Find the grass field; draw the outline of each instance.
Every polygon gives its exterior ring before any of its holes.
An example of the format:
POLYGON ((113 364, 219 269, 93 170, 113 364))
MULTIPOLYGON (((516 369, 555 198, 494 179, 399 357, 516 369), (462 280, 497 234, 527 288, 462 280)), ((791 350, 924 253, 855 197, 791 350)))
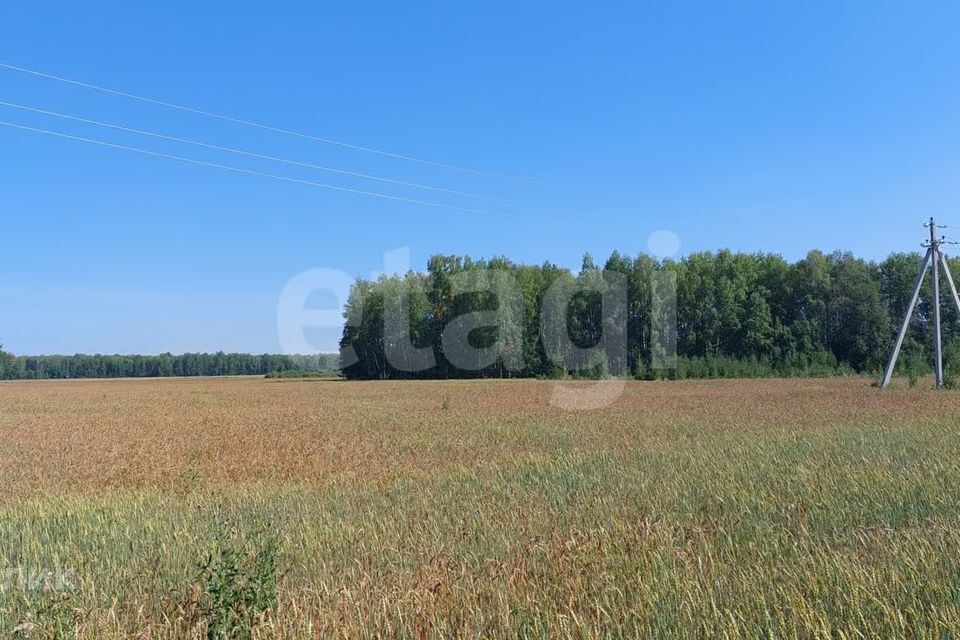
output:
POLYGON ((549 381, 353 382, 317 380, 190 379, 0 383, 0 542, 8 575, 0 596, 0 636, 105 638, 510 637, 606 638, 610 637, 801 638, 952 637, 960 627, 960 393, 900 389, 880 393, 865 379, 630 382, 623 397, 606 409, 578 414, 551 407, 549 381), (40 570, 68 577, 61 582, 24 578, 40 570))

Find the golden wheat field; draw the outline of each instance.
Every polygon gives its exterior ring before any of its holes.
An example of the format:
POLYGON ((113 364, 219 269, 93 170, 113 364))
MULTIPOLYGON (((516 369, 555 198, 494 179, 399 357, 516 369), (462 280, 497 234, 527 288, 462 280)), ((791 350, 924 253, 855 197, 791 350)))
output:
POLYGON ((900 389, 880 393, 863 378, 628 383, 622 397, 604 409, 574 413, 550 405, 553 381, 364 382, 222 378, 1 383, 0 388, 0 539, 5 570, 0 598, 0 637, 63 638, 490 638, 800 638, 953 637, 960 628, 960 394, 900 389))

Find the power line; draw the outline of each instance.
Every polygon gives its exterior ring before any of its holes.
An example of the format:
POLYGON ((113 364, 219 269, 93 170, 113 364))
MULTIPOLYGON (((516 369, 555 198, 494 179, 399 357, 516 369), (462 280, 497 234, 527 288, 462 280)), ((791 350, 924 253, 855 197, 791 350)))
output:
POLYGON ((502 174, 493 173, 391 152, 379 149, 340 141, 264 124, 253 121, 207 111, 130 93, 18 66, 0 62, 0 67, 15 71, 91 89, 156 105, 243 125, 323 143, 393 158, 484 176, 503 178, 502 174))
POLYGON ((384 177, 278 157, 189 139, 172 136, 155 132, 127 127, 110 123, 4 101, 0 100, 0 105, 40 114, 156 138, 261 159, 267 160, 371 180, 404 186, 468 197, 493 199, 491 197, 481 194, 450 189, 384 177))
POLYGON ((350 188, 263 172, 152 151, 69 134, 12 123, 0 120, 0 125, 61 138, 79 141, 110 148, 139 153, 150 156, 174 160, 187 163, 273 179, 343 192, 420 205, 477 214, 496 216, 504 216, 504 214, 482 210, 420 200, 350 188))

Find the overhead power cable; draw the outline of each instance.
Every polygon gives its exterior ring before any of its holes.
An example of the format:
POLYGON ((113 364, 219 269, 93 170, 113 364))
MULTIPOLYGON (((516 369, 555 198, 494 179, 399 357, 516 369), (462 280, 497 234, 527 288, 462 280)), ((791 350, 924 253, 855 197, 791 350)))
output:
POLYGON ((40 114, 136 134, 240 155, 344 175, 409 187, 468 197, 494 199, 482 194, 456 190, 358 172, 299 161, 190 139, 172 136, 156 132, 138 129, 72 115, 0 100, 0 105, 40 114))
POLYGON ((420 200, 334 185, 231 166, 147 150, 129 146, 33 127, 8 122, 0 120, 0 125, 16 129, 67 139, 84 142, 105 147, 138 153, 150 156, 174 160, 195 165, 220 169, 244 174, 257 176, 348 193, 437 208, 491 216, 504 216, 504 214, 477 209, 420 200))
POLYGON ((397 159, 479 175, 502 178, 504 175, 402 154, 366 146, 341 141, 265 124, 249 120, 216 113, 105 87, 6 63, 0 62, 0 67, 10 70, 57 81, 168 108, 229 122, 322 143, 397 159))

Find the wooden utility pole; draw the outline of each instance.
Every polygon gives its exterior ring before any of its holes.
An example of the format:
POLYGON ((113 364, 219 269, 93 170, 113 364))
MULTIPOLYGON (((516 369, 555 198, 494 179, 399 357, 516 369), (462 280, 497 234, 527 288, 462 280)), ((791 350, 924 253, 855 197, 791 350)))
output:
POLYGON ((943 387, 942 340, 939 276, 941 266, 951 291, 951 295, 960 315, 960 300, 946 258, 940 248, 947 241, 943 236, 937 237, 937 226, 932 216, 925 226, 929 227, 930 240, 922 245, 928 249, 922 261, 920 270, 914 284, 912 296, 909 303, 894 346, 879 386, 883 388, 889 384, 914 310, 917 303, 925 274, 932 266, 934 343, 935 358, 934 369, 936 387, 943 387))

